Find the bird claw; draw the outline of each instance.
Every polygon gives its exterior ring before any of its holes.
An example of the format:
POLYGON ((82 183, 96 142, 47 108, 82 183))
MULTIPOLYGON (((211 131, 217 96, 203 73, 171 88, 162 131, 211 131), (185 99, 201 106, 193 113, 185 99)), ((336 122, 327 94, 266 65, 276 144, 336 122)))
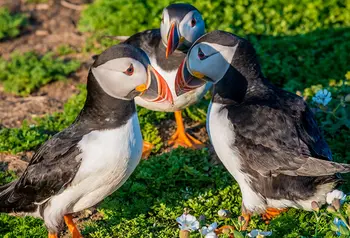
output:
POLYGON ((142 155, 142 159, 148 159, 148 158, 150 155, 154 147, 154 145, 149 142, 144 141, 143 144, 142 155))
POLYGON ((267 224, 274 218, 281 214, 283 212, 285 212, 289 209, 283 209, 271 208, 267 208, 264 214, 262 214, 262 218, 265 222, 267 224))
POLYGON ((199 149, 204 147, 205 146, 203 143, 184 131, 177 130, 168 141, 168 145, 173 146, 171 147, 176 148, 180 146, 183 147, 188 148, 199 149))

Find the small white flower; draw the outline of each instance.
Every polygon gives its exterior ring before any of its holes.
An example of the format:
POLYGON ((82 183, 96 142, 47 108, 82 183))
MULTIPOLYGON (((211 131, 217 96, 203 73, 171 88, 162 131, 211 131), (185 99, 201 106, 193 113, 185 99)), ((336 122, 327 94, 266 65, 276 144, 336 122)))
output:
POLYGON ((231 214, 230 211, 222 209, 221 208, 218 212, 218 216, 223 218, 227 218, 230 217, 231 214))
POLYGON ((257 229, 253 230, 248 234, 248 237, 257 237, 262 238, 266 236, 271 236, 272 234, 272 232, 270 231, 264 231, 256 230, 257 229))
POLYGON ((200 233, 206 237, 204 238, 217 238, 217 234, 215 232, 216 227, 217 229, 218 224, 215 222, 213 223, 207 227, 205 226, 201 228, 200 233))
POLYGON ((176 220, 179 224, 179 228, 182 230, 194 231, 199 229, 199 223, 195 217, 189 214, 185 214, 185 212, 183 215, 177 218, 176 219, 176 220))
POLYGON ((346 224, 342 220, 338 218, 334 218, 333 222, 336 226, 338 229, 339 230, 335 233, 339 236, 342 234, 339 232, 341 226, 345 227, 346 228, 347 228, 346 224))
POLYGON ((342 191, 338 190, 332 190, 334 191, 327 193, 326 200, 326 202, 330 205, 331 205, 334 199, 338 199, 340 200, 340 204, 343 204, 344 203, 346 198, 346 193, 345 195, 342 191))
POLYGON ((331 93, 326 89, 322 89, 318 91, 317 92, 313 98, 312 97, 312 101, 318 104, 325 106, 332 100, 331 93))

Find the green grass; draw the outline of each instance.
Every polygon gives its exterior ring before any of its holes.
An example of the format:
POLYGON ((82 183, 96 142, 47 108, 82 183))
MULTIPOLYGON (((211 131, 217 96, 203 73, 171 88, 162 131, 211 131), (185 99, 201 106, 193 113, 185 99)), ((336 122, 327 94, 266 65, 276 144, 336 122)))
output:
MULTIPOLYGON (((105 199, 98 210, 103 215, 101 221, 87 221, 82 232, 85 237, 162 237, 177 237, 178 229, 175 220, 183 211, 184 207, 189 208, 194 216, 205 215, 208 223, 216 221, 225 225, 225 221, 220 219, 217 214, 218 209, 229 209, 235 218, 241 213, 238 205, 241 201, 239 187, 222 165, 214 165, 209 161, 210 157, 206 149, 194 151, 181 149, 177 149, 169 153, 153 157, 146 161, 142 161, 131 177, 117 192, 105 199)), ((272 221, 270 225, 266 225, 258 216, 253 217, 250 228, 258 228, 264 230, 272 230, 275 237, 288 237, 292 238, 303 236, 309 237, 314 234, 317 222, 312 213, 292 209, 272 221)), ((46 237, 45 229, 40 221, 30 218, 15 218, 0 214, 0 234, 6 234, 6 237, 26 237, 30 234, 39 237, 46 237)), ((319 237, 335 237, 330 233, 329 222, 333 219, 329 214, 329 217, 323 217, 320 222, 319 237)), ((196 231, 191 237, 201 237, 196 231)))
POLYGON ((49 1, 47 0, 26 0, 27 3, 32 3, 36 4, 41 3, 46 3, 49 1))
MULTIPOLYGON (((274 0, 266 1, 234 1, 230 0, 202 1, 187 1, 194 4, 201 11, 206 22, 207 30, 211 31, 217 29, 225 30, 248 38, 258 51, 264 74, 273 82, 293 92, 303 89, 317 83, 326 83, 330 79, 339 79, 350 69, 350 43, 350 13, 350 2, 339 1, 335 0, 324 3, 320 0, 311 2, 307 0, 295 1, 274 0)), ((157 1, 126 1, 118 2, 111 0, 97 0, 84 11, 79 22, 79 28, 83 31, 90 31, 99 36, 96 40, 103 39, 100 35, 130 35, 142 30, 159 27, 162 8, 173 1, 162 1, 162 5, 157 1), (143 17, 143 12, 147 12, 147 17, 143 17), (138 11, 131 11, 134 7, 138 11)), ((116 43, 110 40, 111 44, 116 43)))
POLYGON ((65 80, 69 74, 77 70, 80 66, 80 62, 75 60, 64 60, 59 58, 55 58, 52 53, 48 53, 43 56, 41 56, 33 52, 27 52, 23 54, 17 53, 12 54, 10 60, 7 60, 0 58, 0 80, 3 84, 5 91, 13 93, 18 95, 25 96, 44 85, 52 81, 61 80, 65 80))
MULTIPOLYGON (((192 1, 184 1, 195 5, 201 12, 209 31, 219 29, 234 32, 240 35, 250 34, 280 36, 302 34, 321 29, 327 29, 330 27, 341 27, 350 26, 350 3, 346 1, 331 0, 326 3, 321 0, 312 1, 304 0, 269 0, 265 1, 253 0, 248 1, 244 0, 218 0, 214 1, 204 0, 194 0, 192 1)), ((176 1, 163 0, 161 1, 153 0, 143 1, 133 0, 129 1, 123 0, 119 1, 107 0, 97 0, 83 11, 79 26, 80 30, 85 31, 102 32, 106 34, 119 35, 130 35, 142 30, 153 28, 159 28, 161 13, 164 7, 176 1)))
POLYGON ((58 55, 62 56, 72 54, 76 52, 76 51, 72 46, 63 44, 59 46, 56 51, 58 55))
POLYGON ((27 19, 25 15, 21 14, 11 14, 9 10, 7 8, 1 7, 0 8, 0 40, 8 38, 12 38, 18 36, 20 33, 21 28, 22 28, 26 25, 27 19))

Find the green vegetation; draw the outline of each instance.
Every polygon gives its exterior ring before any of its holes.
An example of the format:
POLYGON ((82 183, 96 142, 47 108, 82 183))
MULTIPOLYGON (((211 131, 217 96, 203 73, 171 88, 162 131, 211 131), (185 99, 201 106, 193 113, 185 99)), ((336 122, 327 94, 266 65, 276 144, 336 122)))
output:
MULTIPOLYGON (((184 1, 192 4, 197 7, 202 14, 209 31, 218 29, 233 32, 240 35, 245 35, 250 34, 280 36, 302 34, 311 32, 320 29, 327 29, 330 27, 341 27, 350 26, 350 17, 348 13, 350 10, 350 5, 348 2, 333 0, 325 3, 321 0, 312 1, 304 0, 299 1, 273 0, 264 1, 254 0, 250 1, 240 0, 218 0, 214 1, 204 0, 195 0, 191 1, 184 1)), ((155 0, 147 1, 141 1, 135 0, 129 1, 97 0, 83 12, 79 26, 81 31, 91 31, 114 35, 130 35, 136 32, 152 28, 159 28, 160 21, 163 8, 171 3, 180 1, 175 1, 163 0, 161 3, 155 0)))
POLYGON ((329 80, 334 79, 342 79, 345 73, 349 70, 350 60, 350 54, 346 54, 350 49, 350 44, 346 44, 350 39, 350 28, 339 28, 335 29, 320 30, 301 35, 282 37, 260 36, 250 36, 249 39, 254 45, 257 50, 262 66, 264 74, 274 83, 292 92, 301 91, 306 87, 309 87, 315 84, 320 84, 327 86, 329 80))
MULTIPOLYGON (((208 31, 219 29, 228 31, 246 37, 253 43, 257 50, 266 76, 273 82, 293 92, 303 89, 317 83, 327 83, 329 79, 340 78, 349 70, 350 58, 350 43, 350 15, 346 13, 350 12, 350 3, 339 1, 329 1, 325 5, 321 0, 311 2, 307 0, 297 1, 272 0, 268 1, 234 1, 230 0, 220 1, 197 1, 191 1, 202 13, 206 23, 208 31)), ((111 0, 97 0, 83 12, 79 25, 82 31, 92 31, 98 35, 130 35, 142 30, 153 28, 159 28, 162 8, 173 1, 164 1, 163 5, 156 1, 132 1, 118 2, 111 0), (147 17, 143 17, 142 12, 147 12, 147 17), (135 12, 129 9, 138 9, 135 12)))
POLYGON ((26 0, 27 3, 32 3, 36 4, 41 3, 46 3, 49 1, 47 0, 26 0))
MULTIPOLYGON (((226 223, 217 216, 217 211, 222 208, 230 210, 235 218, 240 214, 240 192, 238 186, 222 165, 214 165, 210 162, 210 157, 206 149, 195 151, 178 149, 171 152, 153 157, 148 160, 143 160, 131 177, 119 190, 109 197, 100 205, 98 210, 103 216, 101 220, 95 221, 86 221, 83 233, 84 237, 100 238, 105 237, 158 237, 162 238, 177 237, 179 231, 175 219, 183 213, 183 208, 187 206, 197 218, 201 215, 205 215, 208 221, 217 221, 220 225, 226 223)), ((272 221, 270 225, 266 225, 258 216, 253 217, 251 228, 273 231, 273 237, 284 237, 293 238, 302 236, 309 237, 314 234, 317 224, 316 219, 312 213, 303 212, 299 210, 292 209, 272 221)), ((7 237, 23 237, 27 234, 36 234, 36 237, 46 237, 45 229, 40 221, 29 218, 15 218, 0 214, 0 234, 7 234, 7 237)), ((318 224, 322 228, 318 230, 319 237, 335 237, 328 224, 332 221, 332 216, 323 216, 318 224)), ((199 232, 193 232, 191 237, 200 237, 199 232)))
POLYGON ((62 56, 64 55, 68 55, 76 52, 76 50, 72 47, 69 45, 60 45, 57 49, 56 51, 58 55, 62 56))
MULTIPOLYGON (((333 153, 334 161, 350 163, 350 153, 348 149, 350 142, 349 106, 350 84, 350 13, 350 2, 335 0, 326 1, 286 0, 249 1, 239 0, 195 0, 191 2, 202 12, 208 31, 219 29, 229 31, 247 38, 253 43, 258 52, 264 73, 272 82, 292 92, 300 91, 313 109, 333 153), (311 99, 317 91, 323 88, 328 89, 332 94, 332 101, 326 106, 316 105, 311 99)), ((191 213, 197 217, 204 214, 210 222, 218 221, 219 225, 225 224, 217 215, 218 209, 229 209, 236 218, 240 213, 240 192, 238 186, 221 164, 217 165, 213 164, 206 148, 198 151, 178 149, 161 155, 153 155, 148 161, 142 161, 130 179, 116 192, 106 199, 98 208, 103 218, 98 221, 88 221, 84 224, 83 235, 87 237, 178 237, 178 229, 175 218, 181 215, 184 207, 191 209, 191 213)), ((107 46, 117 42, 102 36, 111 35, 130 35, 142 30, 159 27, 162 8, 173 1, 132 1, 97 0, 84 10, 79 25, 79 30, 91 32, 84 50, 91 54, 91 51, 100 52, 107 46)), ((82 86, 80 94, 71 98, 66 104, 62 113, 56 113, 37 120, 34 125, 23 124, 20 128, 5 128, 0 130, 0 150, 15 153, 22 151, 33 150, 55 133, 69 125, 74 119, 84 103, 86 92, 82 86)), ((79 67, 51 61, 50 66, 46 67, 39 57, 27 56, 29 60, 5 61, 0 59, 0 80, 7 82, 11 91, 25 95, 46 82, 42 79, 57 80, 62 78, 79 67), (46 72, 34 77, 27 77, 27 82, 15 79, 22 75, 32 75, 37 73, 30 73, 34 67, 39 67, 36 72, 46 72), (15 73, 19 76, 8 77, 15 73), (57 71, 52 70, 53 64, 57 71)), ((314 213, 291 209, 266 225, 258 216, 254 217, 249 229, 271 230, 274 237, 294 238, 299 237, 329 238, 336 237, 335 228, 332 224, 333 215, 328 213, 318 221, 314 213)), ((17 218, 0 214, 0 237, 46 237, 46 232, 41 221, 31 218, 17 218)), ((163 145, 160 135, 160 127, 163 121, 173 117, 171 113, 152 112, 143 108, 137 108, 144 139, 155 144, 154 152, 158 152, 163 145)), ((185 110, 184 115, 204 125, 206 110, 210 96, 209 93, 202 102, 185 110)), ((6 183, 15 177, 11 172, 0 172, 0 183, 6 183)), ((69 54, 71 50, 62 45, 57 52, 62 55, 69 54)), ((345 192, 350 191, 350 183, 343 185, 345 192)), ((200 237, 199 232, 194 232, 190 237, 200 237)), ((350 174, 343 177, 349 181, 350 174)), ((345 214, 348 206, 340 213, 345 214)))
POLYGON ((80 62, 73 60, 65 60, 58 58, 54 58, 52 53, 48 53, 43 56, 42 57, 33 52, 27 52, 23 54, 15 53, 11 55, 11 60, 7 61, 0 58, 0 82, 3 83, 5 91, 24 96, 29 94, 41 86, 53 81, 66 79, 66 76, 78 69, 80 66, 80 62))
POLYGON ((11 14, 9 10, 6 8, 0 7, 0 40, 4 39, 5 38, 12 38, 18 36, 20 33, 21 28, 25 26, 26 22, 26 18, 25 15, 21 14, 11 14))

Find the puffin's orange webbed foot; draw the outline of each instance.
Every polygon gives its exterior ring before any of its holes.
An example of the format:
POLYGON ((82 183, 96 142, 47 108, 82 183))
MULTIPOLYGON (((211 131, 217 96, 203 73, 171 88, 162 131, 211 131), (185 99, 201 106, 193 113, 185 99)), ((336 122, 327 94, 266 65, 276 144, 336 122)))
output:
POLYGON ((288 210, 287 208, 283 209, 271 208, 267 208, 264 214, 262 214, 262 218, 265 222, 266 223, 268 224, 270 221, 271 220, 279 215, 283 212, 289 211, 288 210))
POLYGON ((150 155, 153 149, 154 145, 149 142, 144 141, 143 143, 142 156, 143 159, 147 159, 150 155))
POLYGON ((82 238, 82 237, 76 225, 73 220, 73 218, 71 214, 67 215, 65 215, 64 218, 66 224, 68 228, 72 235, 72 238, 82 238))
POLYGON ((175 117, 177 126, 177 130, 176 131, 168 141, 168 144, 172 146, 174 148, 176 148, 180 146, 188 148, 203 148, 205 145, 203 143, 192 136, 185 131, 184 125, 182 117, 181 111, 176 111, 175 113, 175 117))
POLYGON ((222 234, 230 234, 234 229, 235 231, 235 227, 228 225, 223 225, 225 226, 221 226, 220 228, 215 229, 215 232, 217 235, 222 234))
POLYGON ((58 238, 58 237, 57 233, 49 233, 48 236, 48 238, 58 238))
POLYGON ((246 228, 248 228, 251 217, 251 214, 250 213, 242 212, 242 216, 244 219, 242 229, 244 231, 248 229, 246 228))

